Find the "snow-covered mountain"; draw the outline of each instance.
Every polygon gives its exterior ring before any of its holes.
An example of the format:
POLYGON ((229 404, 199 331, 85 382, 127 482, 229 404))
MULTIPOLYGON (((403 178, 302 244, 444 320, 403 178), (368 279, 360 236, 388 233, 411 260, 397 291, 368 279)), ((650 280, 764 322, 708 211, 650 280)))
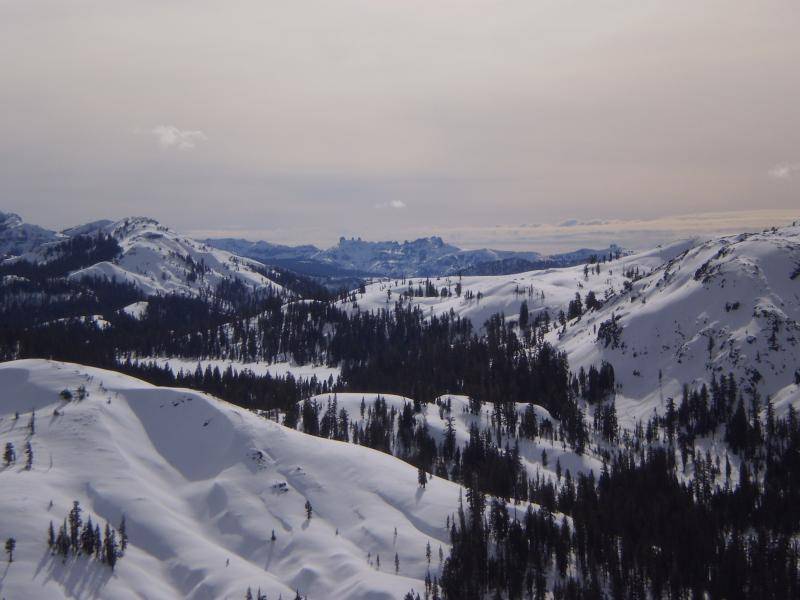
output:
MULTIPOLYGON (((170 294, 196 295, 213 288, 224 280, 234 279, 253 290, 272 288, 277 291, 282 287, 263 274, 269 270, 260 263, 207 245, 182 235, 150 218, 133 217, 114 222, 98 221, 66 230, 60 234, 62 239, 83 235, 103 234, 113 237, 121 248, 119 254, 113 258, 89 265, 69 273, 70 278, 99 277, 132 283, 147 295, 170 294)), ((59 256, 59 240, 46 242, 21 255, 19 259, 40 263, 47 262, 59 256)))
POLYGON ((16 256, 30 251, 42 244, 56 240, 60 236, 56 232, 31 224, 25 223, 18 214, 0 212, 0 259, 10 256, 16 256))
POLYGON ((617 397, 618 406, 635 408, 638 415, 643 416, 662 406, 664 397, 680 398, 683 383, 699 385, 733 372, 741 389, 758 391, 763 405, 769 395, 778 410, 800 400, 800 232, 800 227, 794 226, 721 238, 694 245, 633 283, 629 290, 617 294, 598 311, 586 314, 582 319, 568 326, 563 336, 553 333, 550 339, 567 352, 573 370, 607 360, 614 366, 621 389, 617 397))
POLYGON ((96 276, 102 275, 133 282, 148 294, 177 293, 195 294, 204 289, 212 288, 225 279, 236 279, 254 290, 271 287, 277 291, 281 287, 257 271, 264 268, 260 263, 219 250, 179 234, 150 218, 129 218, 107 225, 102 231, 113 236, 122 247, 122 254, 113 262, 101 263, 74 273, 71 277, 96 276))
POLYGON ((0 596, 7 598, 149 598, 242 599, 247 587, 260 588, 272 598, 294 599, 295 589, 310 598, 397 599, 412 588, 422 591, 426 571, 439 572, 438 547, 448 552, 446 518, 458 504, 459 486, 436 477, 423 490, 417 486, 417 469, 388 455, 364 447, 312 437, 283 427, 213 397, 188 390, 161 388, 109 371, 43 360, 25 360, 0 364, 0 441, 14 444, 20 459, 0 472, 0 536, 16 538, 14 562, 5 566, 0 582, 0 596), (46 542, 49 522, 58 527, 77 499, 83 509, 83 518, 116 526, 125 514, 129 545, 113 574, 109 567, 85 556, 62 558, 51 555, 46 542), (23 448, 30 441, 33 457, 31 470, 24 469, 23 448), (428 542, 435 553, 429 568, 425 555, 428 542), (306 518, 305 501, 312 505, 312 519, 306 518), (29 426, 34 409, 36 414, 33 434, 29 426), (68 390, 73 398, 67 401, 61 391, 68 390), (395 572, 395 552, 400 566, 395 572))
POLYGON ((247 256, 268 264, 278 261, 295 260, 307 260, 320 253, 321 249, 312 245, 288 246, 290 245, 275 244, 264 241, 252 241, 236 238, 217 238, 202 241, 210 245, 241 256, 247 256))

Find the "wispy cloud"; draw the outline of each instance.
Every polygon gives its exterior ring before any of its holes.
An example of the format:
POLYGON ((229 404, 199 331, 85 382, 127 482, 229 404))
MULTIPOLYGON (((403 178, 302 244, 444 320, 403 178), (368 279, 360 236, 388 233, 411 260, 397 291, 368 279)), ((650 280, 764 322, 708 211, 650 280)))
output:
POLYGON ((169 149, 174 148, 180 150, 190 150, 195 148, 197 144, 208 139, 204 132, 199 130, 182 130, 173 125, 159 125, 146 132, 153 135, 162 149, 169 149))
POLYGON ((375 204, 375 208, 380 209, 384 209, 389 208, 398 210, 408 208, 405 202, 401 200, 394 200, 375 204))
POLYGON ((777 179, 788 179, 800 173, 800 163, 781 163, 770 169, 768 173, 770 177, 777 179))

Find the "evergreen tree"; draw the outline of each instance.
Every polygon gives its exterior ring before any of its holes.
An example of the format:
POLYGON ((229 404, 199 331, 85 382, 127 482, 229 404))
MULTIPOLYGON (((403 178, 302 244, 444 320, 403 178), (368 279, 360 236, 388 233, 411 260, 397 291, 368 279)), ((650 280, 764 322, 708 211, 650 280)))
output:
POLYGON ((421 465, 418 469, 418 485, 424 489, 428 481, 426 472, 421 465))
POLYGON ((73 507, 70 512, 68 517, 69 527, 69 536, 70 546, 74 553, 79 551, 79 536, 82 523, 81 512, 82 510, 77 500, 73 502, 73 507))
POLYGON ((25 445, 25 457, 26 455, 25 470, 29 471, 32 469, 33 459, 33 452, 31 442, 28 440, 25 445))
POLYGON ((80 548, 82 553, 90 557, 95 553, 96 540, 94 536, 95 530, 91 517, 89 515, 80 536, 80 548))
POLYGON ((16 541, 14 537, 9 537, 5 543, 5 550, 8 556, 8 562, 11 563, 13 562, 13 554, 16 547, 16 541))
POLYGON ((16 456, 14 447, 13 443, 7 442, 5 447, 4 456, 4 461, 6 468, 12 464, 16 461, 16 456))
POLYGON ((95 524, 94 541, 95 539, 95 556, 94 556, 96 560, 102 560, 105 550, 103 546, 103 541, 100 529, 99 524, 95 524))
POLYGON ((125 515, 123 513, 118 530, 120 539, 119 544, 119 555, 120 557, 124 556, 126 550, 128 545, 128 539, 126 521, 125 515))
POLYGON ((115 532, 110 527, 108 523, 106 523, 103 543, 104 553, 104 559, 105 561, 113 571, 119 557, 118 551, 119 553, 115 532))
POLYGON ((67 523, 66 519, 65 519, 60 529, 56 538, 56 549, 58 554, 65 560, 69 553, 70 547, 70 541, 67 523))
POLYGON ((526 330, 529 325, 529 311, 527 302, 523 301, 520 306, 520 310, 518 324, 521 330, 526 330))

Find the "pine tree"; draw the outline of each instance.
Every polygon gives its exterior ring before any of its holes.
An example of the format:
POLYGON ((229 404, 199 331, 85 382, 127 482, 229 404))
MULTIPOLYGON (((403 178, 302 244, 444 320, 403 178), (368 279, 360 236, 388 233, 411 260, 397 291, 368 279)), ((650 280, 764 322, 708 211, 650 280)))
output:
POLYGON ((120 524, 118 528, 120 538, 119 555, 120 557, 124 556, 128 543, 128 539, 126 523, 125 515, 123 514, 121 518, 120 524))
POLYGON ((80 536, 80 545, 82 553, 90 557, 94 554, 95 549, 94 526, 90 515, 89 515, 80 536))
POLYGON ((418 483, 420 487, 425 488, 428 480, 427 477, 426 473, 423 467, 421 465, 418 469, 418 483))
POLYGON ((311 520, 313 513, 313 509, 311 504, 309 500, 307 500, 305 504, 305 509, 306 515, 308 520, 311 520))
POLYGON ((69 514, 68 521, 69 519, 69 536, 70 546, 74 552, 78 552, 79 548, 79 536, 82 523, 81 514, 81 509, 78 501, 73 501, 73 507, 69 514))
POLYGON ((118 547, 115 533, 106 522, 103 547, 104 545, 104 560, 111 568, 113 572, 118 558, 118 547))
POLYGON ((56 540, 54 528, 52 520, 51 520, 49 525, 48 534, 48 547, 52 550, 55 548, 56 540))
POLYGON ((7 442, 5 447, 4 456, 4 460, 5 466, 9 466, 16 461, 16 456, 13 443, 7 442))
POLYGON ((94 538, 95 542, 95 552, 94 552, 96 560, 101 560, 104 554, 104 550, 102 538, 100 528, 98 523, 95 526, 94 538))
POLYGON ((521 330, 527 330, 529 323, 529 311, 528 306, 526 301, 523 301, 520 306, 519 320, 518 323, 521 330))
POLYGON ((32 469, 33 459, 33 454, 31 442, 28 440, 25 445, 25 453, 26 457, 25 470, 29 471, 32 469))
POLYGON ((67 522, 65 519, 56 538, 56 549, 58 553, 64 560, 69 555, 70 543, 67 522))
POLYGON ((395 553, 395 559, 394 557, 395 567, 395 573, 398 574, 399 572, 399 557, 398 553, 395 553))
POLYGON ((15 538, 11 537, 6 540, 5 545, 5 550, 8 556, 8 562, 11 563, 13 562, 13 554, 16 546, 16 542, 15 538))

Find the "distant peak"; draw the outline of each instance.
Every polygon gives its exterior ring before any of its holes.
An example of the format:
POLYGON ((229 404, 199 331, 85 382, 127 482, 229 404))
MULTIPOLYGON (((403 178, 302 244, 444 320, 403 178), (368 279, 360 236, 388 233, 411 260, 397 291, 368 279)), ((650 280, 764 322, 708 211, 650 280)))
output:
POLYGON ((22 218, 18 215, 14 213, 8 213, 0 212, 0 228, 9 228, 16 227, 20 226, 23 222, 22 218))
POLYGON ((101 219, 68 228, 61 231, 62 234, 71 237, 82 235, 92 235, 107 229, 115 223, 113 221, 106 219, 101 219))
POLYGON ((110 227, 111 234, 118 237, 129 235, 141 230, 157 228, 162 229, 166 229, 166 227, 161 226, 159 222, 153 218, 142 216, 134 216, 122 219, 114 223, 110 227))
POLYGON ((118 221, 118 224, 129 225, 127 226, 150 225, 159 225, 158 221, 150 217, 142 216, 130 216, 118 221))

